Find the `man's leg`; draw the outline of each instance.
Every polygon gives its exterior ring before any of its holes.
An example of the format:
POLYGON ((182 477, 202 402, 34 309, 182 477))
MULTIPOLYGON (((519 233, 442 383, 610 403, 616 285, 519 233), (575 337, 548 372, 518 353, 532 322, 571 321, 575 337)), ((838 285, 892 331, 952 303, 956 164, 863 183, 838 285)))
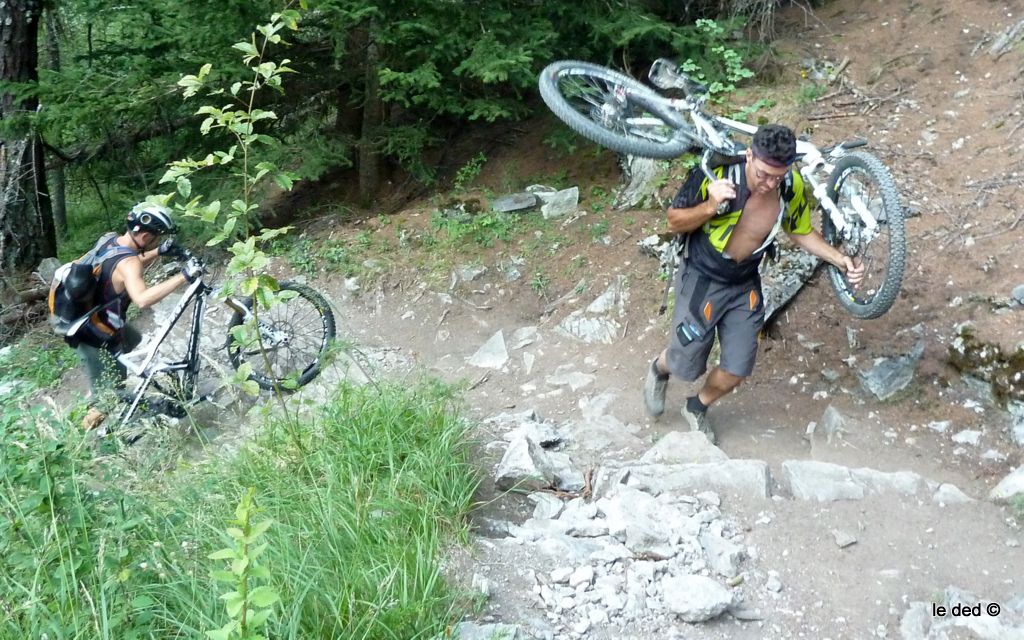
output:
MULTIPOLYGON (((118 350, 123 353, 127 353, 133 351, 141 342, 143 335, 132 326, 127 324, 121 329, 121 338, 120 345, 118 350)), ((110 352, 111 360, 116 371, 116 386, 122 387, 127 376, 127 368, 110 352)))
MULTIPOLYGON (((90 383, 91 395, 95 396, 101 393, 121 386, 126 378, 126 369, 116 358, 114 354, 110 349, 102 347, 94 347, 81 342, 76 349, 80 359, 85 367, 90 383)), ((123 330, 121 345, 122 351, 130 351, 137 347, 142 337, 140 333, 130 325, 126 325, 123 330)))
POLYGON ((85 369, 90 385, 90 395, 95 396, 99 394, 104 385, 104 374, 106 370, 103 357, 104 350, 81 343, 76 348, 77 355, 85 369))
POLYGON ((749 286, 733 290, 729 296, 721 301, 725 310, 717 325, 721 354, 719 366, 710 373, 698 394, 688 399, 682 411, 683 416, 694 430, 704 431, 714 443, 715 437, 706 422, 706 412, 708 407, 735 389, 753 372, 758 349, 758 337, 764 322, 760 285, 756 283, 751 291, 749 286))
POLYGON ((697 397, 706 408, 738 387, 746 378, 734 375, 724 370, 720 367, 715 367, 708 376, 697 397))
POLYGON ((644 390, 644 403, 648 414, 653 417, 660 416, 664 411, 666 389, 670 374, 687 381, 697 380, 705 371, 707 361, 714 339, 714 325, 704 326, 703 336, 693 336, 683 341, 676 329, 683 322, 688 326, 697 322, 692 316, 690 305, 691 298, 696 295, 703 301, 705 293, 694 293, 698 287, 706 293, 708 286, 697 271, 683 271, 678 282, 668 348, 663 350, 650 363, 647 368, 644 390))

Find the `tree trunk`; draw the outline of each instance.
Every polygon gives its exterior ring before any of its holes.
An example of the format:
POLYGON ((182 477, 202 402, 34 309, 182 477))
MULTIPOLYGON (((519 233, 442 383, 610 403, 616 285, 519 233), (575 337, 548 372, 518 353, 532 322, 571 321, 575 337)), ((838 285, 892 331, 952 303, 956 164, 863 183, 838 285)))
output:
MULTIPOLYGON (((42 258, 56 256, 56 244, 41 141, 25 125, 23 137, 2 138, 0 158, 0 269, 9 270, 34 268, 42 258)), ((0 81, 15 83, 35 82, 38 78, 38 29, 42 8, 41 0, 6 0, 0 3, 0 81)), ((0 120, 29 120, 25 116, 35 111, 38 103, 34 97, 18 101, 12 92, 4 91, 0 93, 0 120)))
MULTIPOLYGON (((66 236, 67 228, 66 199, 66 193, 64 173, 64 162, 57 158, 49 174, 51 188, 50 192, 53 211, 53 217, 56 235, 62 238, 66 236)), ((56 10, 52 7, 46 11, 46 41, 47 67, 52 71, 58 72, 61 66, 59 42, 57 33, 58 22, 56 10)), ((53 146, 62 147, 62 140, 58 137, 53 146)))
POLYGON ((366 71, 355 66, 363 57, 368 41, 368 30, 363 26, 356 26, 347 35, 345 51, 345 59, 348 63, 344 82, 336 89, 337 101, 337 110, 334 127, 337 134, 344 137, 347 141, 356 142, 360 139, 360 135, 363 117, 362 108, 362 95, 357 92, 358 86, 364 84, 366 71))
POLYGON ((359 147, 359 191, 361 203, 365 206, 369 205, 378 192, 380 179, 381 156, 376 139, 379 134, 382 116, 382 107, 379 89, 379 48, 370 29, 370 40, 366 48, 365 87, 363 111, 363 117, 359 147))

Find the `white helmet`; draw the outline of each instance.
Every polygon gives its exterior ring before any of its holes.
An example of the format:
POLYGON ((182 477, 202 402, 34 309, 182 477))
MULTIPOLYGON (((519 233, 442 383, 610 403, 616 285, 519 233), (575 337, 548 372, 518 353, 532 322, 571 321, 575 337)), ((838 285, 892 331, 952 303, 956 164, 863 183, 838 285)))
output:
POLYGON ((142 202, 133 207, 127 218, 128 229, 132 232, 148 231, 157 235, 174 234, 177 228, 172 218, 170 209, 161 205, 147 202, 142 202))

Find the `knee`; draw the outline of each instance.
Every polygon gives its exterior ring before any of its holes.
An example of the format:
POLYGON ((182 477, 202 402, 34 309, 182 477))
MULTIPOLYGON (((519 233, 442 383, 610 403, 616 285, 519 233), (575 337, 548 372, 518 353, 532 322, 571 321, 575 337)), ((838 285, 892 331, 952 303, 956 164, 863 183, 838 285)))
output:
POLYGON ((715 381, 722 391, 726 392, 730 392, 736 389, 747 378, 743 376, 738 376, 727 372, 719 368, 716 372, 715 381))

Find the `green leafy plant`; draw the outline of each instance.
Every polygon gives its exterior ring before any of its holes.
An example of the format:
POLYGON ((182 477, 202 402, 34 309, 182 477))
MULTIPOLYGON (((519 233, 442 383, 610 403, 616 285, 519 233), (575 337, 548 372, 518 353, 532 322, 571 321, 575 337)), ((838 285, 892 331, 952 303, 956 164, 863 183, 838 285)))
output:
POLYGON ((545 298, 551 283, 550 277, 542 270, 537 270, 533 276, 530 285, 532 290, 538 295, 545 298))
POLYGON ((1018 495, 1013 498, 1010 504, 1013 514, 1020 523, 1024 524, 1024 495, 1018 495))
MULTIPOLYGON (((211 246, 233 240, 228 250, 232 256, 225 271, 228 278, 221 290, 224 296, 240 293, 253 301, 249 321, 231 330, 233 338, 243 344, 254 345, 262 355, 269 371, 271 367, 261 333, 254 330, 261 312, 286 299, 288 294, 279 291, 277 280, 265 272, 270 260, 263 247, 288 232, 289 228, 261 230, 252 236, 257 188, 270 177, 283 189, 291 190, 295 175, 266 160, 260 160, 260 155, 280 142, 257 129, 278 119, 274 112, 259 108, 257 96, 266 90, 281 92, 284 75, 295 72, 289 66, 290 60, 273 61, 269 56, 270 47, 287 45, 281 36, 286 30, 297 31, 301 14, 296 10, 287 8, 271 16, 270 22, 259 26, 248 40, 235 43, 232 48, 241 52, 243 64, 248 71, 247 79, 235 81, 226 89, 213 84, 213 68, 209 63, 202 66, 197 75, 184 75, 178 83, 186 100, 203 93, 208 98, 225 99, 229 102, 224 106, 202 105, 195 114, 206 116, 199 127, 203 136, 215 132, 224 133, 233 144, 225 149, 209 153, 202 160, 186 159, 172 162, 159 183, 174 183, 177 192, 150 198, 166 205, 176 195, 184 202, 175 206, 185 214, 217 228, 215 235, 206 244, 211 246), (204 203, 202 197, 193 195, 191 178, 196 172, 222 167, 230 172, 238 187, 238 196, 225 207, 219 199, 204 203)), ((278 400, 284 408, 284 400, 278 388, 278 400)), ((299 7, 306 9, 306 0, 298 0, 299 7)))
MULTIPOLYGON (((751 105, 743 107, 738 110, 731 113, 729 117, 742 122, 750 122, 752 116, 762 110, 770 109, 776 105, 775 101, 771 99, 761 98, 756 101, 751 105)), ((763 116, 757 117, 757 124, 765 124, 768 120, 763 116)))
POLYGON ((553 150, 562 155, 568 156, 573 154, 578 150, 580 142, 580 137, 569 128, 562 126, 558 126, 551 131, 548 135, 543 138, 543 143, 553 150))
POLYGON ((813 83, 806 83, 801 85, 796 95, 796 100, 799 105, 806 106, 825 94, 826 86, 813 83))
POLYGON ((481 152, 470 160, 457 171, 453 183, 453 191, 456 193, 463 193, 478 177, 487 159, 485 154, 481 152))
POLYGON ((714 101, 721 101, 735 90, 737 85, 754 76, 753 72, 744 66, 744 57, 727 38, 727 27, 718 21, 707 19, 697 19, 694 26, 704 41, 707 54, 700 62, 688 57, 681 66, 682 70, 691 77, 707 85, 709 93, 714 101))
POLYGON ((462 220, 445 216, 438 212, 431 218, 431 225, 436 230, 444 232, 450 245, 456 247, 465 240, 471 239, 478 245, 485 248, 493 246, 498 240, 507 241, 516 227, 516 220, 512 215, 498 212, 479 213, 462 220))
POLYGON ((243 495, 236 508, 235 518, 225 532, 233 540, 230 546, 209 554, 208 559, 229 561, 229 569, 212 570, 211 575, 216 581, 231 584, 235 589, 221 595, 229 621, 219 629, 206 632, 206 636, 213 640, 265 640, 265 636, 257 632, 266 624, 273 611, 273 605, 280 601, 280 596, 272 587, 265 585, 254 586, 256 582, 269 580, 271 575, 268 569, 258 564, 257 560, 267 549, 268 544, 259 542, 273 523, 267 519, 253 525, 252 519, 257 510, 255 502, 255 489, 249 488, 243 495))

